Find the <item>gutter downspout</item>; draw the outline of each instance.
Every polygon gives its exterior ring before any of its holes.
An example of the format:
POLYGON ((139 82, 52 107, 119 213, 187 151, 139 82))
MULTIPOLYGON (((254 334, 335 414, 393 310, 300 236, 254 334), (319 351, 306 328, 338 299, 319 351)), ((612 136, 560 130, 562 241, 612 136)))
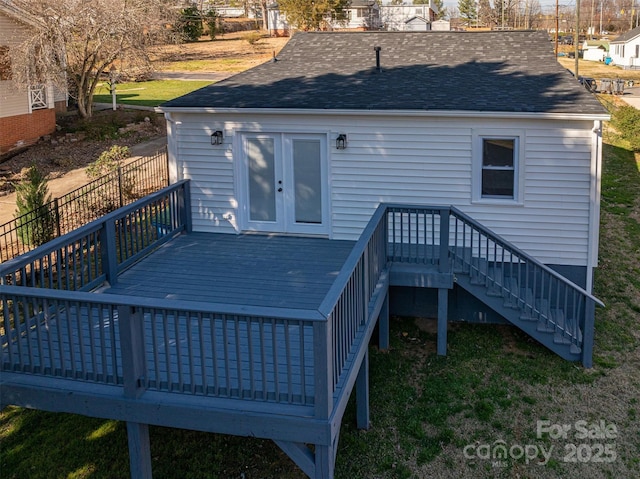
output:
POLYGON ((590 193, 590 202, 589 233, 587 260, 587 273, 585 290, 592 294, 593 286, 593 278, 594 270, 598 264, 599 235, 600 217, 601 179, 602 171, 602 134, 603 122, 600 120, 596 120, 593 127, 590 175, 591 176, 590 193))

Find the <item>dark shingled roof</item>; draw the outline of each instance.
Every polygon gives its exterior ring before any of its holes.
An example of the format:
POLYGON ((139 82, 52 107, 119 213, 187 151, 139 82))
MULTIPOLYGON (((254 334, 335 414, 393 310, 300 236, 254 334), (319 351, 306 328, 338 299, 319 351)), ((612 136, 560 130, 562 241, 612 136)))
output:
POLYGON ((640 26, 636 26, 638 27, 634 28, 623 34, 614 39, 611 43, 624 43, 635 38, 635 37, 640 36, 640 26))
POLYGON ((166 108, 234 108, 336 110, 432 110, 504 112, 534 112, 602 115, 606 113, 595 97, 556 61, 546 32, 510 31, 506 32, 333 32, 296 33, 280 53, 277 61, 271 61, 217 83, 163 104, 166 108), (381 72, 376 71, 375 45, 381 47, 381 72))

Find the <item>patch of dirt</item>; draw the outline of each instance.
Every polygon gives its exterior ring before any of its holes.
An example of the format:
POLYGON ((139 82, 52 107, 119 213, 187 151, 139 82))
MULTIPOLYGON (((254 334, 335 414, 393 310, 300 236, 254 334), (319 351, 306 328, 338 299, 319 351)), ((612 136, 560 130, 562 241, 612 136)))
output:
POLYGON ((98 159, 101 153, 114 145, 130 147, 138 143, 167 135, 163 117, 149 111, 119 110, 115 112, 109 110, 95 113, 91 119, 83 120, 72 112, 58 117, 59 130, 15 155, 8 155, 0 160, 0 197, 15 191, 15 185, 22 180, 27 169, 34 164, 45 174, 49 180, 62 177, 72 170, 84 167, 98 159), (105 139, 93 139, 97 136, 105 139))
POLYGON ((234 69, 244 70, 265 62, 270 59, 282 49, 289 39, 288 37, 272 37, 264 36, 252 45, 244 38, 249 32, 236 32, 218 36, 213 41, 205 37, 198 42, 173 45, 166 45, 154 47, 151 52, 151 57, 155 70, 161 70, 168 67, 173 62, 212 60, 234 60, 234 69))

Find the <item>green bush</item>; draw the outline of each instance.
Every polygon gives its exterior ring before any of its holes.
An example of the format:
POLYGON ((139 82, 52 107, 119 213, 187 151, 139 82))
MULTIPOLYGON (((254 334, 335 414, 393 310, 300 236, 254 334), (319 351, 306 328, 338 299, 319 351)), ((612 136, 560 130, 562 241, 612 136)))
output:
POLYGON ((32 246, 39 246, 54 238, 54 217, 50 209, 51 196, 49 195, 46 177, 40 172, 36 166, 32 165, 27 172, 25 179, 16 186, 16 203, 17 209, 15 215, 17 219, 17 233, 21 243, 32 246))
POLYGON ((180 14, 180 17, 177 23, 176 28, 182 39, 188 42, 196 42, 203 35, 204 29, 202 20, 202 16, 197 7, 193 6, 183 9, 180 14))
POLYGON ((215 39, 216 34, 220 32, 220 27, 218 24, 218 16, 215 10, 211 9, 205 16, 205 21, 208 33, 211 39, 215 39))
POLYGON ((630 144, 633 150, 640 151, 640 110, 630 106, 623 106, 618 108, 613 112, 611 122, 618 131, 630 144))

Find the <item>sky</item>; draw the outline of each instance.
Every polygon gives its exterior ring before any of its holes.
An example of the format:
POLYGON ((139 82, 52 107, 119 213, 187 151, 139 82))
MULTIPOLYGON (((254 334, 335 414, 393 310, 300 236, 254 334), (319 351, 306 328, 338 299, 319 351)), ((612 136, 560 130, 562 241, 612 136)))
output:
MULTIPOLYGON (((542 8, 543 12, 550 12, 555 11, 556 0, 538 0, 542 8)), ((559 0, 559 5, 562 7, 575 7, 575 0, 559 0)), ((445 7, 450 8, 457 8, 458 0, 444 0, 445 7)), ((489 1, 493 4, 493 0, 489 1)))

